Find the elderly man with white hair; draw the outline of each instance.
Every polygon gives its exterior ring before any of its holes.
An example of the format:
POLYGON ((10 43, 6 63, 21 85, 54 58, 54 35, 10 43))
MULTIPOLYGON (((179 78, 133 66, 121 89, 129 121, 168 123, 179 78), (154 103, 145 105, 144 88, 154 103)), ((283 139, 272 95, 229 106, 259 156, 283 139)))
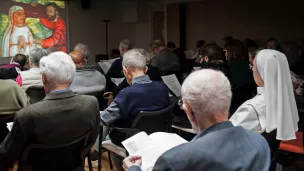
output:
MULTIPOLYGON (((185 80, 182 86, 181 93, 182 99, 179 103, 180 107, 185 111, 191 123, 192 127, 198 134, 191 142, 178 146, 166 152, 158 158, 153 170, 158 171, 162 170, 171 171, 200 170, 217 171, 268 171, 270 163, 270 151, 267 142, 262 136, 257 133, 249 131, 241 127, 234 127, 228 119, 228 113, 232 95, 230 83, 224 74, 221 72, 208 69, 204 69, 193 73, 185 80)), ((129 171, 140 171, 141 160, 141 156, 131 156, 124 160, 124 167, 129 171)))
MULTIPOLYGON (((87 142, 83 148, 84 153, 88 152, 94 143, 98 135, 100 123, 100 119, 98 102, 96 98, 91 96, 75 95, 69 88, 69 87, 73 80, 75 74, 76 68, 70 56, 63 52, 55 52, 41 59, 40 64, 40 68, 42 75, 42 80, 46 94, 46 96, 42 101, 26 107, 16 113, 14 123, 11 131, 4 141, 2 143, 0 147, 0 170, 6 170, 16 161, 20 161, 21 154, 22 154, 28 144, 36 144, 53 146, 71 143, 88 132, 90 132, 87 142)), ((59 170, 68 166, 74 165, 74 161, 69 160, 69 157, 62 155, 65 160, 64 165, 56 166, 52 165, 53 170, 59 170)), ((25 163, 19 162, 19 168, 32 168, 32 162, 25 163)), ((83 161, 86 159, 82 158, 80 159, 83 161)), ((44 170, 40 168, 39 170, 44 170)))
POLYGON ((26 91, 29 87, 34 86, 43 86, 42 80, 42 76, 40 72, 39 63, 42 57, 47 56, 47 51, 44 49, 40 48, 36 48, 32 50, 31 50, 29 54, 29 62, 30 70, 26 71, 22 71, 16 79, 16 82, 26 91))
MULTIPOLYGON (((157 111, 166 108, 169 104, 169 95, 168 89, 165 84, 159 81, 152 81, 146 73, 147 69, 145 56, 140 49, 134 49, 130 50, 124 54, 122 64, 124 74, 127 81, 130 86, 120 91, 111 104, 105 110, 101 112, 101 120, 104 125, 117 127, 124 128, 130 128, 133 121, 140 111, 157 111)), ((125 140, 126 136, 115 130, 111 130, 109 136, 113 143, 121 146, 121 142, 125 140)), ((118 170, 122 170, 121 166, 122 158, 119 162, 115 162, 119 160, 114 160, 116 166, 118 170)))

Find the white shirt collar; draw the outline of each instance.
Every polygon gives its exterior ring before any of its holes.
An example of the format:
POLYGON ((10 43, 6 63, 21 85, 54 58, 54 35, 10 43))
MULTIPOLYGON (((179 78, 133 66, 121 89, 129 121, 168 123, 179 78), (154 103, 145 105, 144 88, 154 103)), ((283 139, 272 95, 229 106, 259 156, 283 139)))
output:
POLYGON ((257 92, 259 95, 264 93, 265 91, 264 87, 257 87, 257 92))

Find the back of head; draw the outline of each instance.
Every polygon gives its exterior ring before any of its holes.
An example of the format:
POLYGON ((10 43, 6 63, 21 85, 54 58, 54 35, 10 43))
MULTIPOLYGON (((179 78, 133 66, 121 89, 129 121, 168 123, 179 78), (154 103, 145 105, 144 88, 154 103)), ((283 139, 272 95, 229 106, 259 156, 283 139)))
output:
POLYGON ((224 45, 227 52, 227 57, 226 55, 227 60, 231 61, 232 60, 248 61, 248 54, 247 50, 245 46, 240 40, 234 39, 228 42, 228 43, 224 45))
POLYGON ((256 48, 257 47, 257 43, 253 40, 248 38, 245 38, 244 41, 244 43, 247 48, 247 49, 252 48, 256 48))
POLYGON ((151 49, 163 47, 166 47, 165 43, 161 40, 157 40, 153 41, 153 43, 151 45, 151 49))
POLYGON ((167 44, 167 48, 171 49, 175 49, 176 47, 176 45, 172 42, 168 42, 167 44))
POLYGON ((267 41, 267 49, 273 49, 278 51, 283 52, 282 48, 277 39, 273 37, 270 37, 267 41))
POLYGON ((82 43, 77 44, 74 48, 74 52, 75 51, 81 52, 84 57, 87 58, 88 58, 90 54, 88 46, 82 43))
POLYGON ((23 67, 24 67, 26 63, 27 59, 25 55, 23 54, 16 54, 14 58, 14 62, 21 64, 19 65, 23 67))
POLYGON ((196 47, 198 48, 202 48, 200 47, 204 46, 205 42, 204 40, 200 40, 196 42, 196 47))
POLYGON ((68 85, 68 86, 72 83, 76 71, 76 67, 71 58, 69 55, 63 52, 54 52, 45 57, 43 57, 40 61, 40 68, 41 72, 45 77, 48 84, 53 88, 60 84, 68 85))
POLYGON ((213 60, 221 60, 222 58, 222 50, 216 43, 212 42, 210 43, 208 43, 204 45, 204 46, 199 49, 199 53, 202 57, 206 57, 206 56, 208 57, 210 62, 213 60))
POLYGON ((33 68, 34 67, 39 67, 39 63, 42 57, 47 56, 48 52, 47 54, 47 50, 40 48, 36 48, 32 50, 31 50, 29 54, 29 60, 31 63, 33 68))
POLYGON ((82 67, 86 65, 86 63, 85 56, 79 51, 73 51, 68 55, 70 55, 74 63, 77 67, 82 67))
POLYGON ((119 45, 119 47, 124 49, 126 51, 133 49, 133 45, 131 41, 129 39, 125 39, 121 41, 119 45))
POLYGON ((288 64, 287 58, 284 54, 280 52, 275 50, 266 49, 259 52, 256 59, 254 70, 254 75, 259 74, 261 78, 264 82, 265 95, 266 113, 266 132, 268 133, 276 129, 276 138, 279 140, 288 140, 295 139, 295 133, 298 128, 297 122, 299 121, 297 108, 295 100, 291 78, 290 70, 288 64))
POLYGON ((120 57, 120 53, 119 49, 112 49, 111 52, 111 56, 110 54, 111 59, 117 58, 120 57))
POLYGON ((130 50, 123 55, 123 60, 122 65, 127 68, 136 69, 140 69, 145 70, 146 66, 146 60, 147 60, 142 50, 140 49, 134 49, 130 50))
POLYGON ((226 76, 222 72, 209 69, 203 69, 198 71, 194 72, 187 77, 183 84, 181 89, 181 93, 182 99, 184 104, 188 104, 192 109, 193 113, 199 118, 206 118, 213 119, 217 113, 223 114, 223 113, 227 114, 226 116, 222 115, 223 119, 228 120, 228 112, 230 105, 232 93, 230 83, 226 76))

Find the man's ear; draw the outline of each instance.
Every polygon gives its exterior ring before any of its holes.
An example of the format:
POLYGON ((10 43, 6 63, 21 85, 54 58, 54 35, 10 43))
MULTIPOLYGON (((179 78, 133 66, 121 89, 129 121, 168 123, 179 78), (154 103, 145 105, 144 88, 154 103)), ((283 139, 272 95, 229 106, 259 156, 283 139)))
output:
POLYGON ((145 75, 147 73, 148 69, 147 65, 145 69, 145 75))
POLYGON ((42 74, 42 80, 44 86, 46 83, 46 79, 45 74, 42 74))
POLYGON ((207 63, 209 61, 209 57, 207 56, 205 56, 204 59, 207 63))
POLYGON ((185 104, 183 104, 183 109, 185 112, 190 122, 196 122, 195 117, 193 114, 192 110, 190 106, 191 105, 185 104))

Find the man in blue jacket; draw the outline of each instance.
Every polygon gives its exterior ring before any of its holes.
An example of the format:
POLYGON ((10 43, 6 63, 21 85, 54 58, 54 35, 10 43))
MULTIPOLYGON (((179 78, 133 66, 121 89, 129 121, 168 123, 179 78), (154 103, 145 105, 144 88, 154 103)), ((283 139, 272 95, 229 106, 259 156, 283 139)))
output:
MULTIPOLYGON (((257 133, 245 129, 241 127, 234 127, 228 119, 228 113, 232 95, 230 83, 224 74, 221 72, 208 69, 204 69, 193 73, 184 81, 181 91, 182 99, 179 103, 187 115, 191 123, 192 127, 198 134, 191 142, 178 146, 166 152, 158 158, 154 166, 153 171, 192 171, 196 170, 217 171, 268 171, 270 164, 270 149, 265 139, 257 133)), ((141 161, 141 156, 130 156, 124 160, 123 165, 126 170, 131 171, 140 171, 141 161)))

